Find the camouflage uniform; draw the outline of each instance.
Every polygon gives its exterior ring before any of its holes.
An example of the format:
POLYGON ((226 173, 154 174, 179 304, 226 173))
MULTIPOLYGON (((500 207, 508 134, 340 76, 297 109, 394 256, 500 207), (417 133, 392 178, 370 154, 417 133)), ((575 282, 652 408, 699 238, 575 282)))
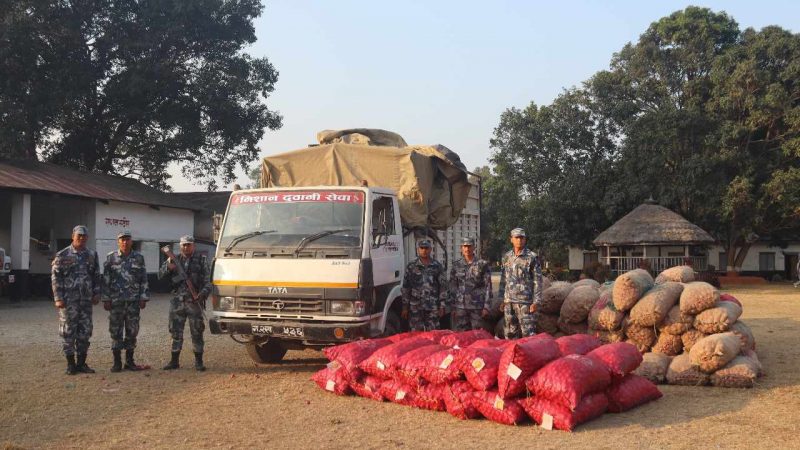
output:
POLYGON ((439 329, 438 309, 446 306, 448 295, 444 268, 438 261, 431 259, 429 265, 424 265, 418 257, 407 265, 402 288, 402 296, 403 306, 409 310, 409 325, 412 330, 423 331, 439 329))
POLYGON ((149 291, 144 258, 139 252, 132 251, 125 257, 119 250, 108 253, 103 272, 104 286, 104 301, 111 302, 111 309, 109 319, 109 330, 112 341, 112 350, 133 350, 136 346, 136 340, 139 330, 140 308, 139 301, 149 301, 149 291))
POLYGON ((87 353, 90 344, 89 340, 93 332, 92 311, 92 298, 101 294, 101 278, 97 253, 93 250, 85 249, 78 251, 71 244, 57 253, 52 263, 51 282, 55 302, 63 301, 66 307, 58 309, 60 323, 59 327, 60 335, 63 339, 62 347, 65 355, 71 358, 76 352, 79 356, 87 353))
POLYGON ((203 315, 204 303, 211 291, 210 274, 206 256, 199 255, 195 252, 188 259, 181 254, 177 255, 178 260, 175 264, 181 264, 198 293, 198 300, 194 302, 184 280, 179 277, 176 268, 173 272, 168 269, 169 260, 165 261, 159 269, 159 279, 172 275, 172 291, 174 296, 171 300, 169 314, 169 328, 172 338, 172 352, 177 353, 182 349, 185 324, 188 318, 194 353, 203 353, 204 345, 203 333, 205 329, 203 315))
POLYGON ((491 273, 487 261, 475 257, 471 263, 462 258, 454 263, 450 275, 450 287, 451 303, 453 307, 453 330, 460 331, 483 328, 481 313, 492 296, 492 290, 491 273))
POLYGON ((504 300, 505 332, 506 338, 519 337, 520 331, 522 336, 529 336, 535 333, 534 326, 535 313, 530 313, 530 307, 532 303, 538 305, 541 301, 542 272, 538 256, 525 247, 519 256, 515 254, 513 249, 505 254, 502 261, 499 295, 504 300))

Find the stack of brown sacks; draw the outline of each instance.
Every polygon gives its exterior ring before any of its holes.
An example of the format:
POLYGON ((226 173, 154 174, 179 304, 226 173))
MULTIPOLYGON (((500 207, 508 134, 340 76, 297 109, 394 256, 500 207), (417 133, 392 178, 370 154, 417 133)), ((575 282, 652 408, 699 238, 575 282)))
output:
MULTIPOLYGON (((596 289, 597 300, 589 311, 587 321, 588 333, 597 337, 604 342, 624 341, 635 345, 643 354, 644 361, 636 372, 654 382, 685 385, 711 385, 723 387, 752 387, 762 370, 756 354, 753 334, 745 323, 738 320, 742 313, 741 302, 727 294, 722 294, 708 283, 695 281, 692 267, 678 266, 664 271, 655 279, 646 271, 639 269, 620 275, 614 283, 596 289)), ((562 303, 561 316, 558 320, 559 330, 566 333, 572 331, 561 326, 562 322, 575 320, 573 316, 564 316, 564 312, 578 287, 555 284, 544 292, 544 298, 551 301, 569 290, 562 303)), ((589 294, 581 293, 581 298, 591 298, 589 294)))
POLYGON ((430 410, 445 411, 461 419, 484 417, 495 422, 512 425, 522 423, 529 418, 546 428, 569 430, 606 412, 623 412, 662 396, 656 385, 645 378, 632 373, 643 360, 636 347, 625 343, 603 345, 597 338, 584 334, 554 338, 546 333, 515 340, 496 339, 483 330, 455 333, 441 330, 428 332, 411 332, 384 338, 359 341, 326 349, 325 354, 331 362, 311 378, 319 387, 339 395, 355 394, 378 401, 387 400, 396 403, 430 410))

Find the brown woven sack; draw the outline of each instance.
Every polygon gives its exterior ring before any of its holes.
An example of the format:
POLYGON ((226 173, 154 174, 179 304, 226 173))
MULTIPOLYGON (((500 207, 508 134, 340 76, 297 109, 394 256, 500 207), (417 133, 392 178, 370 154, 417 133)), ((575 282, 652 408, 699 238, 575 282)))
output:
POLYGON ((558 327, 561 332, 568 336, 578 334, 588 334, 588 322, 583 322, 575 324, 574 323, 566 322, 563 318, 559 318, 558 323, 558 327))
POLYGON ((742 349, 755 350, 756 346, 754 337, 750 328, 745 323, 738 319, 730 328, 729 332, 730 331, 737 335, 742 342, 742 349))
POLYGON ((719 302, 719 292, 715 287, 708 283, 699 281, 686 284, 680 298, 680 309, 683 314, 688 315, 695 315, 707 309, 714 307, 719 302))
POLYGON ((635 341, 630 339, 626 339, 624 342, 634 345, 638 349, 640 353, 644 354, 645 353, 650 352, 651 348, 651 346, 641 344, 635 341))
POLYGON ((652 348, 653 352, 659 353, 671 356, 675 356, 679 354, 683 351, 683 343, 680 335, 673 335, 665 333, 660 333, 656 342, 652 348))
POLYGON ((709 384, 710 379, 709 375, 701 371, 698 366, 694 365, 691 361, 689 354, 684 353, 673 358, 667 370, 666 377, 668 384, 694 386, 703 386, 709 384))
POLYGON ((758 376, 759 371, 757 362, 746 356, 737 356, 724 367, 718 370, 711 375, 711 384, 718 387, 739 388, 752 388, 758 376))
POLYGON ((666 374, 673 357, 660 353, 649 352, 642 355, 643 359, 639 366, 633 373, 644 377, 648 379, 652 382, 658 384, 664 383, 666 380, 666 374))
POLYGON ((653 287, 654 281, 651 275, 646 271, 642 269, 635 269, 619 276, 615 281, 613 289, 613 301, 616 308, 622 311, 629 311, 644 294, 648 290, 653 287))
POLYGON ((600 287, 600 283, 595 280, 591 278, 585 278, 580 280, 579 280, 572 284, 573 288, 575 288, 581 286, 589 286, 594 287, 599 289, 600 287))
POLYGON ((681 314, 679 305, 675 305, 670 310, 658 329, 660 333, 665 333, 679 336, 691 329, 694 321, 694 316, 681 314))
POLYGON ((653 327, 642 327, 635 324, 629 324, 625 329, 625 333, 628 339, 648 348, 655 344, 656 340, 656 333, 653 327))
POLYGON ((728 332, 724 333, 713 334, 701 339, 694 344, 690 351, 691 361, 695 364, 699 366, 702 371, 709 374, 718 370, 723 367, 740 353, 741 347, 741 342, 737 336, 732 333, 728 332))
POLYGON ((685 283, 691 282, 695 280, 695 274, 693 268, 689 266, 676 266, 665 270, 658 275, 655 280, 656 285, 669 281, 685 283))
POLYGON ((707 334, 720 333, 730 330, 731 326, 738 320, 742 313, 742 307, 735 303, 734 302, 720 302, 714 307, 703 311, 696 315, 693 325, 695 329, 699 330, 707 334))
POLYGON ((542 299, 537 308, 538 312, 549 314, 559 314, 564 301, 573 288, 572 284, 565 282, 553 282, 551 286, 542 292, 542 299))
POLYGON ((560 317, 556 314, 550 314, 538 313, 534 315, 534 328, 537 334, 543 332, 552 335, 559 332, 558 321, 560 317))
POLYGON ((651 288, 630 310, 630 317, 632 322, 643 327, 652 327, 660 324, 667 315, 672 307, 679 301, 680 295, 683 289, 683 284, 676 282, 669 281, 651 288))
POLYGON ((587 332, 591 335, 598 338, 603 344, 606 344, 625 341, 625 334, 620 330, 614 331, 610 331, 599 329, 594 329, 590 328, 587 332))
POLYGON ((696 342, 708 335, 692 328, 691 328, 681 335, 681 338, 685 352, 689 352, 696 342))
POLYGON ((560 320, 575 324, 587 321, 589 312, 598 300, 600 296, 599 290, 594 286, 583 285, 573 288, 564 301, 560 311, 560 320))

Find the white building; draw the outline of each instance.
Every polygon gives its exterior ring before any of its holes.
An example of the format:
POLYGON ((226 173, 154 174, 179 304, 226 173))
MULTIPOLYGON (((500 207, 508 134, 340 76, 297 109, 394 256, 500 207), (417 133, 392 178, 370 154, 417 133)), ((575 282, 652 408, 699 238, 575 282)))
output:
POLYGON ((38 294, 45 294, 49 288, 50 264, 56 252, 70 244, 72 227, 81 223, 89 229, 89 247, 96 249, 102 261, 107 253, 117 248, 116 234, 126 229, 132 233, 135 249, 141 252, 145 258, 148 273, 156 273, 162 257, 159 250, 161 245, 175 242, 183 235, 194 233, 194 207, 189 203, 128 178, 106 175, 86 173, 51 164, 32 161, 18 161, 0 160, 0 212, 0 244, 12 258, 12 272, 18 281, 17 287, 25 296, 29 289, 38 294))

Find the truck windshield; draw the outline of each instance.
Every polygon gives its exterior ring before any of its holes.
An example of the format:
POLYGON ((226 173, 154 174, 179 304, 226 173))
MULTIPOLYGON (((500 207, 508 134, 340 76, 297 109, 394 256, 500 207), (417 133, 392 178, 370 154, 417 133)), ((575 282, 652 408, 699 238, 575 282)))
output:
POLYGON ((231 199, 218 245, 221 248, 226 248, 240 237, 249 236, 235 245, 235 248, 262 249, 284 247, 294 250, 304 239, 318 234, 323 236, 311 240, 307 239, 302 248, 355 248, 361 246, 361 232, 363 220, 364 194, 359 191, 285 191, 257 192, 234 194, 231 199))

